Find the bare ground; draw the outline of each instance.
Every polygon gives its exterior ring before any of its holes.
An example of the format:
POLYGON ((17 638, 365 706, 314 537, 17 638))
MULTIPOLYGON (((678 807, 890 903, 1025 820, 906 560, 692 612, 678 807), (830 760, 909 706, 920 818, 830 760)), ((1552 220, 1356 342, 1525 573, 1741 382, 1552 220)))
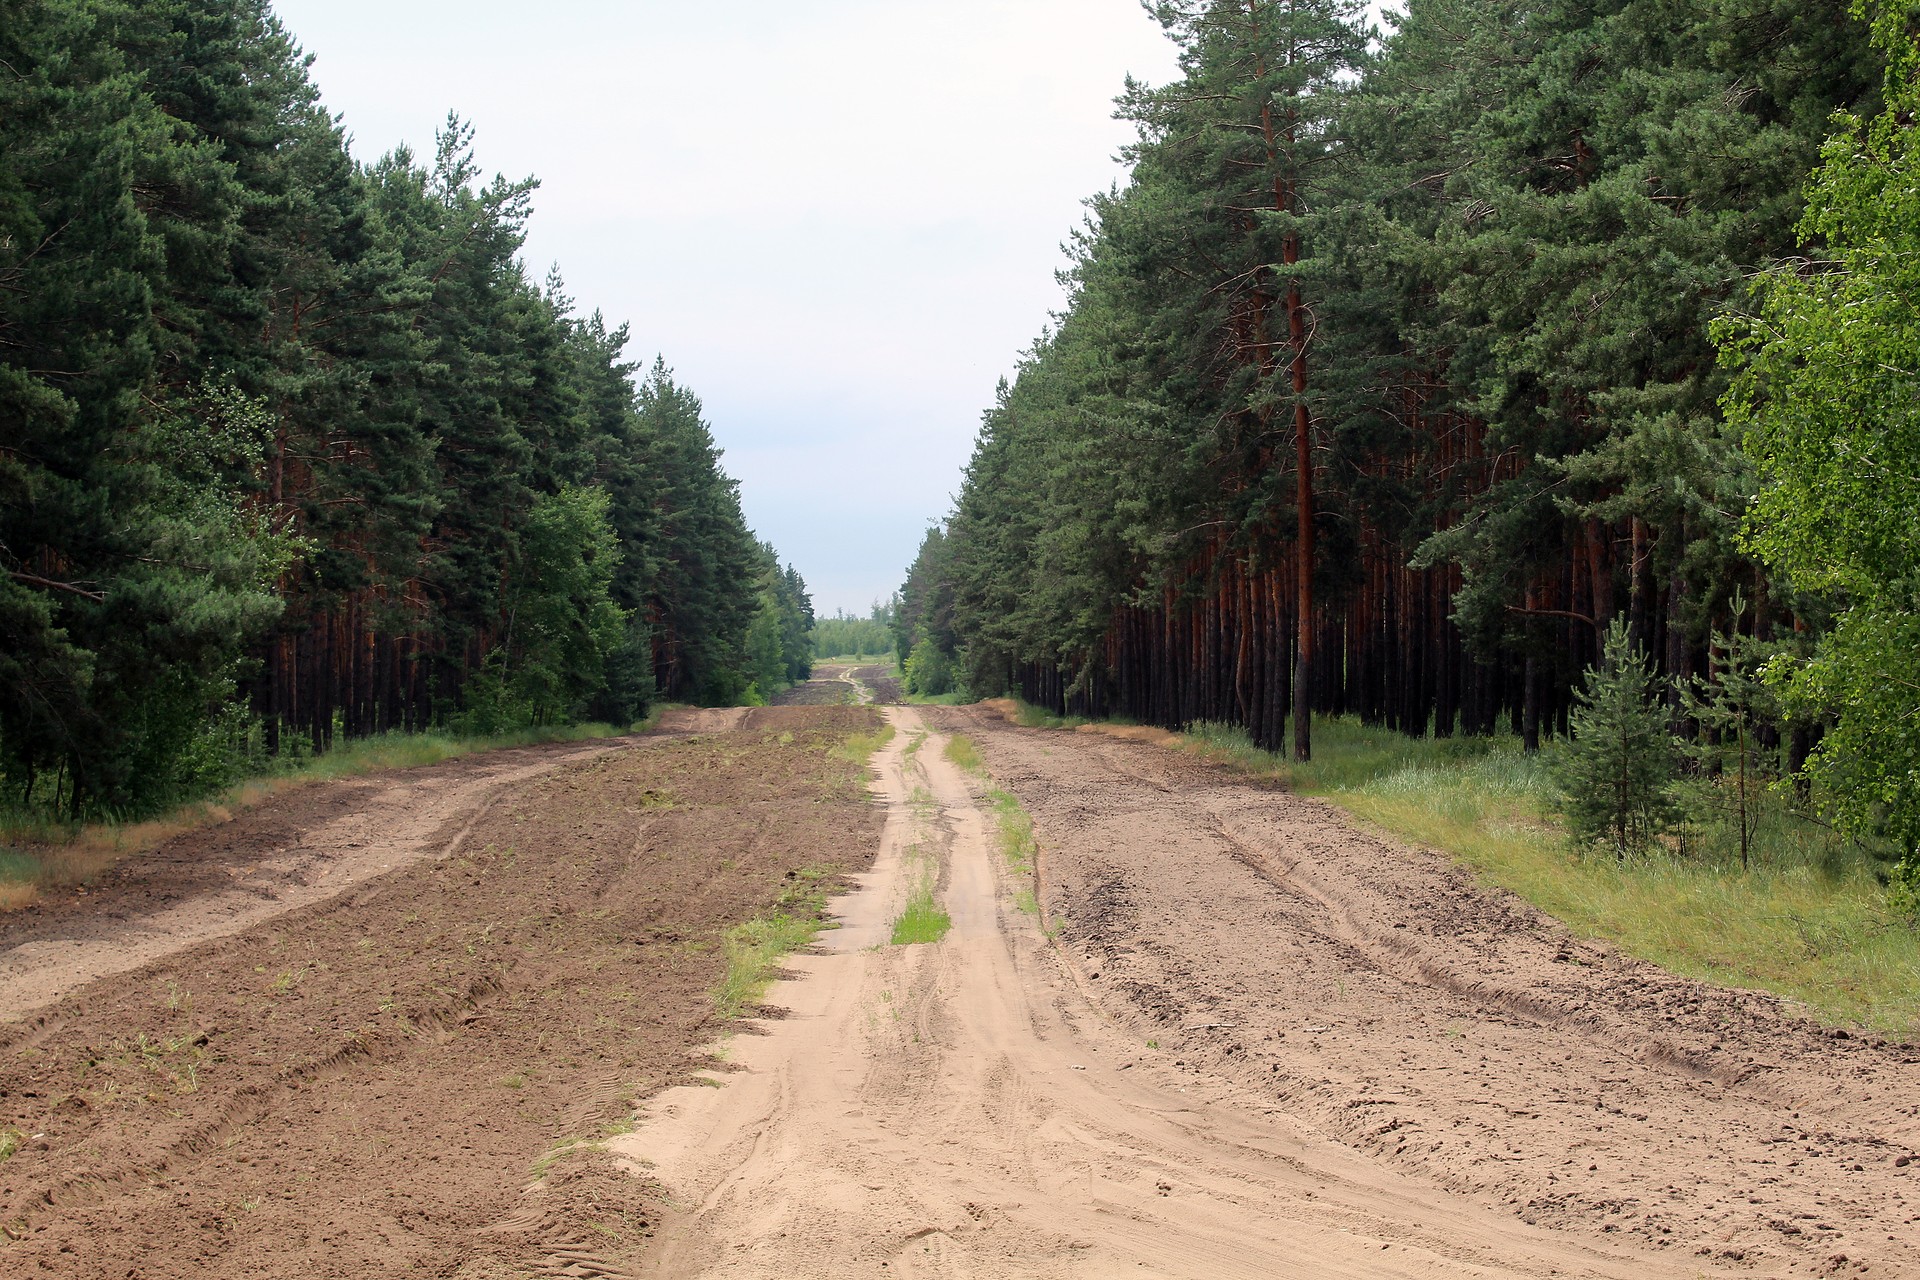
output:
MULTIPOLYGON (((137 905, 219 900, 228 872, 258 871, 352 820, 440 822, 426 841, 406 826, 392 843, 375 822, 365 834, 395 865, 339 893, 185 943, 160 959, 85 984, 0 1031, 0 1126, 20 1147, 0 1165, 0 1274, 143 1278, 617 1275, 644 1250, 655 1210, 650 1185, 619 1170, 594 1143, 624 1126, 634 1098, 713 1064, 697 1047, 718 1032, 711 993, 723 968, 722 931, 870 859, 877 822, 855 765, 828 752, 875 717, 854 707, 737 711, 714 737, 668 736, 587 751, 548 749, 309 789, 213 831, 191 834, 126 869, 104 899, 128 913, 120 927, 151 935, 137 905)), ((68 952, 18 954, 17 939, 46 940, 55 918, 0 922, 0 941, 26 985, 66 989, 72 979, 33 974, 68 952)), ((116 925, 96 915, 96 939, 116 925)))
MULTIPOLYGON (((846 923, 776 996, 791 1012, 768 1036, 737 1042, 738 1073, 720 1090, 678 1087, 649 1100, 639 1127, 614 1145, 669 1192, 647 1275, 766 1278, 933 1276, 1433 1277, 1690 1275, 1647 1240, 1533 1226, 1490 1198, 1440 1186, 1420 1168, 1398 1168, 1187 1056, 1168 1031, 1136 1025, 1133 1005, 1109 997, 1092 970, 1064 963, 1039 920, 1018 908, 1018 882, 995 850, 994 827, 979 803, 982 783, 959 772, 917 708, 888 708, 899 733, 878 761, 889 818, 876 868, 842 907, 846 923), (918 879, 931 872, 954 927, 937 945, 888 946, 889 926, 918 879)), ((1034 738, 1040 753, 1057 752, 1097 818, 1108 789, 1133 785, 1080 737, 1034 738)), ((1158 825, 1142 804, 1129 810, 1125 857, 1153 860, 1184 814, 1158 825)), ((977 724, 997 766, 1008 757, 994 728, 977 724)), ((1182 944, 1220 949, 1226 939, 1183 936, 1182 944)), ((1265 945, 1249 925, 1240 960, 1265 945)))
MULTIPOLYGON (((599 1275, 791 1277, 1920 1275, 1918 1050, 1829 1033, 1770 997, 1690 983, 1589 944, 1435 856, 1368 837, 1327 806, 1262 788, 1147 742, 1012 727, 987 709, 886 709, 899 732, 875 762, 886 827, 840 743, 877 723, 867 707, 674 711, 659 738, 489 757, 298 793, 128 866, 105 893, 0 921, 0 990, 20 1020, 0 1028, 0 1139, 20 1146, 0 1167, 0 1274, 148 1278, 599 1275), (795 957, 756 1033, 725 1040, 711 1001, 725 928, 866 864, 816 953, 795 957), (983 780, 945 759, 943 731, 963 730, 1036 819, 1040 915, 1021 909, 1023 879, 999 856, 983 780), (932 884, 954 927, 934 945, 889 946, 892 919, 920 883, 932 884), (116 939, 163 937, 153 918, 199 905, 175 949, 131 964, 116 939), (226 906, 238 880, 273 887, 264 916, 238 922, 226 906)), ((821 671, 822 692, 873 697, 868 671, 821 671)))
POLYGON ((985 709, 942 712, 939 722, 974 735, 994 774, 1033 813, 1043 845, 1043 900, 1073 977, 1100 1011, 1142 1043, 1158 1041, 1142 1058, 1250 1109, 1289 1117, 1377 1164, 1571 1238, 1618 1243, 1665 1262, 1660 1272, 1920 1275, 1920 1049, 1823 1028, 1775 997, 1688 981, 1582 940, 1507 893, 1484 888, 1445 858, 1371 838, 1326 804, 1265 789, 1162 748, 1103 736, 1017 729, 985 709))
POLYGON ((903 687, 894 667, 882 665, 867 665, 853 669, 850 676, 871 690, 871 701, 877 704, 890 705, 903 703, 905 699, 903 687))

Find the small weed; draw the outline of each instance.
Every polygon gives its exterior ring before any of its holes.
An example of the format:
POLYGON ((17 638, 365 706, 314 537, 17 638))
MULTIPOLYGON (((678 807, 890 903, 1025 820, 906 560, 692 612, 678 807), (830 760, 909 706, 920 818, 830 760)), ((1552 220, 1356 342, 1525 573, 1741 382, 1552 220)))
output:
POLYGON ((595 1149, 598 1144, 575 1138, 570 1138, 557 1143, 530 1163, 530 1175, 536 1181, 544 1178, 549 1171, 563 1158, 578 1151, 595 1149))
POLYGON ((0 1163, 3 1163, 15 1153, 26 1139, 24 1131, 12 1128, 0 1129, 0 1163))
POLYGON ((284 970, 276 976, 271 985, 273 991, 280 994, 287 994, 296 988, 313 972, 314 966, 310 963, 295 969, 284 970))
POLYGON ((1148 1039, 1146 1042, 1147 1048, 1158 1050, 1161 1047, 1157 1039, 1148 1039))

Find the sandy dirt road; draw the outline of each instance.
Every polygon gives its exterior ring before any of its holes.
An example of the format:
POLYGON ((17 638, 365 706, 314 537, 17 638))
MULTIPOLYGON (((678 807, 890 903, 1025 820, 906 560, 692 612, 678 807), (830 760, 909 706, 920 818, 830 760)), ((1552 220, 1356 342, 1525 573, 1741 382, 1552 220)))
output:
POLYGON ((942 711, 940 724, 972 735, 1000 784, 1018 794, 1034 817, 1042 845, 1043 900, 1073 982, 1130 1043, 1159 1042, 1151 1061, 1207 1094, 1306 1128, 1374 1166, 1565 1239, 1640 1253, 1637 1274, 1920 1275, 1920 1048, 1820 1027, 1773 997, 1688 981, 1580 939, 1507 893, 1484 889, 1447 859, 1367 836, 1330 805, 1261 788, 1175 751, 1109 735, 1018 729, 983 708, 942 711))
MULTIPOLYGON (((1263 1277, 1645 1276, 1720 1273, 1643 1241, 1533 1227, 1492 1198, 1443 1187, 1410 1165, 1399 1168, 1220 1076, 1191 1073, 1172 1047, 1157 1047, 1063 962, 1035 916, 1020 911, 975 779, 955 767, 917 709, 888 708, 898 734, 877 763, 889 815, 876 868, 841 906, 843 924, 772 998, 791 1010, 766 1036, 739 1039, 729 1048, 740 1070, 717 1089, 689 1086, 655 1095, 636 1130, 613 1147, 663 1183, 669 1202, 646 1274, 677 1277, 1102 1276, 1263 1277), (890 925, 919 875, 933 873, 953 921, 952 933, 935 945, 889 946, 890 925)), ((1113 785, 1127 780, 1098 761, 1087 741, 1061 737, 1060 753, 1087 756, 1113 785)))
POLYGON ((0 922, 0 952, 22 973, 0 1049, 0 1274, 151 1280, 392 1276, 1092 1277, 1920 1276, 1920 1049, 1829 1033, 1767 997, 1686 982, 1590 945, 1434 856, 1367 837, 1335 812, 1140 741, 1016 728, 983 708, 799 706, 679 714, 661 737, 310 789, 135 861, 100 894, 0 922), (711 1004, 727 929, 868 862, 819 947, 794 959, 753 1033, 726 1037, 711 1004), (98 937, 197 902, 204 925, 155 958, 88 976, 48 939, 98 937), (1019 796, 1041 840, 1037 886, 1000 856, 988 786, 1019 796), (891 923, 920 884, 931 885, 953 919, 942 942, 891 946, 891 923), (869 796, 846 745, 883 714, 896 726, 869 796), (279 887, 251 923, 225 909, 239 877, 279 887), (977 746, 992 779, 960 770, 944 752, 956 732, 977 746))

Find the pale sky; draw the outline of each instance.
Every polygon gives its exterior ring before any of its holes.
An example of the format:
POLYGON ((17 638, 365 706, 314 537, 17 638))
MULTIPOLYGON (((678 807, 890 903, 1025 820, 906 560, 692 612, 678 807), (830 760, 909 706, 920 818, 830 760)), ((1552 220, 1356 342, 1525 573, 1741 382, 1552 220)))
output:
POLYGON ((556 261, 580 307, 633 327, 629 357, 645 365, 658 352, 703 400, 729 472, 740 480, 748 522, 807 578, 819 612, 862 611, 897 587, 928 523, 945 515, 994 387, 1064 299, 1054 276, 1085 197, 1125 177, 1115 157, 1131 130, 1110 115, 1127 73, 1161 84, 1174 76, 1174 50, 1134 0, 738 0, 726 5, 654 0, 276 0, 276 12, 316 60, 313 75, 330 109, 343 113, 358 156, 368 161, 403 141, 430 159, 434 134, 450 108, 475 125, 482 171, 540 178, 525 256, 537 280, 556 261))

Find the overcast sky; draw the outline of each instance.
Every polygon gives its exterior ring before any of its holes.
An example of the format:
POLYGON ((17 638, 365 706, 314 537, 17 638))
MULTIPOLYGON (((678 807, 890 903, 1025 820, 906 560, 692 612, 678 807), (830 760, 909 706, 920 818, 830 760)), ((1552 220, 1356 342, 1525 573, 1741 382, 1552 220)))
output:
POLYGON ((752 526, 807 578, 820 612, 860 611, 897 587, 928 523, 945 515, 993 388, 1063 300, 1053 275, 1083 198, 1125 176, 1114 156, 1131 132, 1110 116, 1126 74, 1162 83, 1174 74, 1173 49, 1135 0, 740 0, 724 5, 672 0, 276 0, 279 16, 316 60, 313 74, 329 107, 343 114, 358 156, 369 161, 404 140, 425 157, 449 109, 475 124, 482 171, 541 179, 525 255, 537 278, 556 261, 580 307, 632 325, 631 358, 648 363, 658 352, 702 399, 752 526))

